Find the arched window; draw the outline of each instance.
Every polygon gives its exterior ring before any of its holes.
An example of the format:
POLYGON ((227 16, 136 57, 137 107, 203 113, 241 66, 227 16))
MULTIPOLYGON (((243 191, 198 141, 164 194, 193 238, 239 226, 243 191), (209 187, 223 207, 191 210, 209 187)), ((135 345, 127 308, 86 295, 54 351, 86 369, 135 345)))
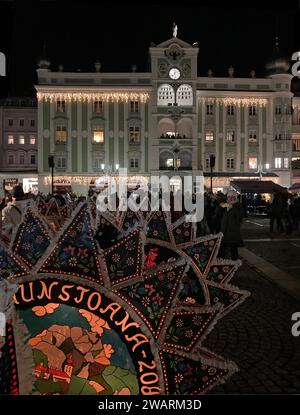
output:
POLYGON ((193 91, 191 86, 187 84, 183 84, 178 88, 176 96, 177 97, 176 101, 178 106, 192 106, 193 104, 193 91))
POLYGON ((160 85, 157 91, 157 105, 160 106, 164 106, 173 105, 175 98, 174 90, 171 85, 167 84, 163 84, 161 85, 160 85))

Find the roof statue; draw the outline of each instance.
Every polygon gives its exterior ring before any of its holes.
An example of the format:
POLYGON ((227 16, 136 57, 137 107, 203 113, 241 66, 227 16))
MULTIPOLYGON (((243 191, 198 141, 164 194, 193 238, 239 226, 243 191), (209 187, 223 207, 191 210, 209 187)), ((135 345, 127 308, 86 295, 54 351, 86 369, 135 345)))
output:
POLYGON ((173 37, 177 37, 178 27, 174 21, 173 26, 173 37))

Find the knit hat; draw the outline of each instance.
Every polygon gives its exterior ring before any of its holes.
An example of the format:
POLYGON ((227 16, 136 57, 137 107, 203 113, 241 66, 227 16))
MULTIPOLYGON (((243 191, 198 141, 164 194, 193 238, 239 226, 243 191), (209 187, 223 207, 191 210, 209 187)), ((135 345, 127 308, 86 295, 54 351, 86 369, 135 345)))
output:
POLYGON ((11 192, 12 197, 16 198, 18 200, 23 199, 24 195, 24 193, 23 189, 21 185, 18 185, 14 187, 11 192))

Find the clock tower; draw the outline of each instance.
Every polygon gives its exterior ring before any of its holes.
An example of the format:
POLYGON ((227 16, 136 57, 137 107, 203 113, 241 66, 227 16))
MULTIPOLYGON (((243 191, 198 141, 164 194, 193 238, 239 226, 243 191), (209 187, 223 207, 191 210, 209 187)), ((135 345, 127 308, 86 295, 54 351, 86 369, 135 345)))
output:
POLYGON ((198 47, 187 43, 177 37, 177 27, 174 23, 172 38, 156 46, 150 46, 151 63, 152 89, 150 104, 149 148, 151 173, 157 175, 165 175, 174 176, 190 174, 196 175, 200 164, 197 159, 198 150, 197 135, 197 100, 196 96, 198 47))

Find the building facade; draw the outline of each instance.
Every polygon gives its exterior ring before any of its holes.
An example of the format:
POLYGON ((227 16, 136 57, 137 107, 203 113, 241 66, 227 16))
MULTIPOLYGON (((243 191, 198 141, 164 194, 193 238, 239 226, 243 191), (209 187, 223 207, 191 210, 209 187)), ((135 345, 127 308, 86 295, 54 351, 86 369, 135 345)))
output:
POLYGON ((26 98, 6 98, 1 102, 0 111, 0 181, 1 193, 5 190, 10 191, 14 185, 18 183, 22 184, 26 192, 33 188, 37 188, 38 183, 37 168, 38 159, 37 154, 37 103, 35 98, 26 98))
POLYGON ((300 183, 300 97, 293 97, 293 104, 292 127, 292 162, 291 160, 292 168, 292 184, 300 183))
POLYGON ((118 174, 120 168, 128 168, 129 183, 148 182, 150 175, 195 176, 204 173, 205 183, 209 188, 210 174, 209 160, 211 155, 215 155, 215 165, 213 171, 213 190, 225 190, 230 187, 230 181, 244 178, 256 180, 267 179, 288 187, 291 183, 292 133, 292 110, 291 75, 287 73, 288 67, 286 60, 269 62, 269 76, 264 78, 256 78, 253 70, 248 78, 235 78, 233 67, 228 68, 228 77, 214 77, 211 70, 206 77, 198 76, 198 44, 191 45, 174 37, 156 46, 150 47, 151 63, 151 72, 137 73, 134 67, 131 73, 101 73, 99 63, 95 63, 95 71, 87 73, 75 72, 64 72, 62 68, 56 72, 50 70, 50 62, 45 58, 40 61, 37 86, 38 110, 38 161, 39 187, 41 191, 48 193, 50 189, 49 155, 53 155, 55 162, 55 186, 64 186, 78 193, 86 193, 99 177, 118 174))

